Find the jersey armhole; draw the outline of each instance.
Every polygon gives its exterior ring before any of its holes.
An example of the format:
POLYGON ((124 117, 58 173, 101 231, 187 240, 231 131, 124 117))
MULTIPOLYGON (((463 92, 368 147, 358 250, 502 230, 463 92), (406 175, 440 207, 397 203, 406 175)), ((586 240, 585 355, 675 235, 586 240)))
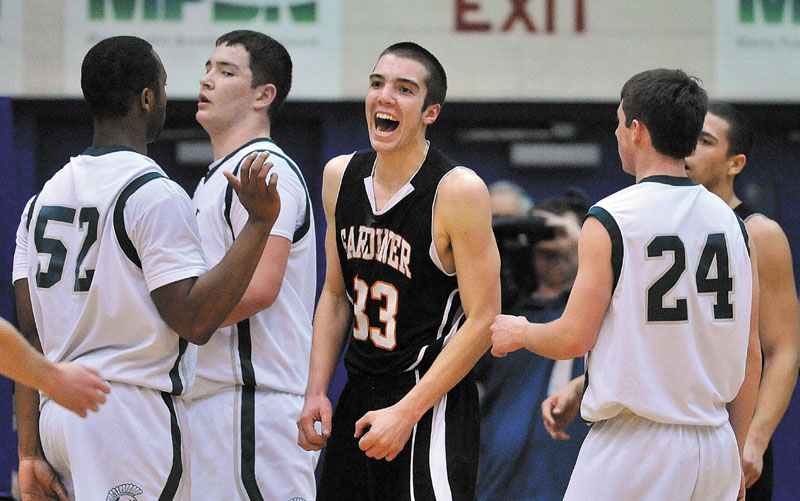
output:
POLYGON ((145 184, 157 178, 166 178, 163 174, 156 172, 150 172, 138 177, 129 183, 121 192, 115 204, 113 216, 113 220, 114 230, 119 244, 123 252, 134 265, 141 269, 142 265, 138 253, 127 232, 124 219, 124 210, 126 202, 131 195, 145 184))
POLYGON ((618 225, 611 214, 606 210, 598 206, 593 206, 587 213, 584 220, 590 217, 594 217, 604 226, 610 237, 612 247, 611 252, 611 261, 613 276, 612 297, 614 293, 620 277, 624 254, 623 242, 621 232, 618 225))

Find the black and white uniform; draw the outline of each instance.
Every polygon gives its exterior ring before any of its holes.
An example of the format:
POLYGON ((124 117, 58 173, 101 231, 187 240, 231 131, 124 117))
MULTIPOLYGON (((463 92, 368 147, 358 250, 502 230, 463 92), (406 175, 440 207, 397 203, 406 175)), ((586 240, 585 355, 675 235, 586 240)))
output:
POLYGON ((35 320, 45 356, 52 362, 76 361, 97 369, 112 387, 106 404, 83 419, 45 397, 41 406, 40 435, 44 453, 74 499, 117 499, 125 494, 143 499, 186 499, 189 493, 187 451, 189 440, 182 396, 193 382, 196 348, 173 332, 161 318, 150 296, 151 291, 174 282, 202 275, 206 270, 191 200, 150 158, 125 148, 91 148, 58 171, 26 207, 17 234, 13 280, 27 279, 35 320))
POLYGON ((596 341, 586 360, 587 386, 580 409, 584 420, 595 422, 582 447, 564 499, 706 500, 711 499, 736 499, 741 469, 736 441, 725 405, 735 398, 744 379, 749 338, 752 297, 752 275, 746 231, 742 222, 720 198, 685 177, 651 176, 600 201, 587 214, 603 223, 611 239, 614 289, 596 341))
POLYGON ((369 459, 358 447, 358 440, 353 438, 354 423, 368 411, 387 407, 399 401, 420 379, 465 319, 459 296, 456 275, 445 273, 434 244, 432 229, 434 203, 440 182, 458 166, 432 147, 420 168, 380 211, 376 208, 372 177, 377 154, 372 150, 354 154, 342 177, 335 210, 337 247, 346 289, 354 310, 354 327, 345 358, 348 380, 334 414, 331 437, 328 441, 318 499, 365 499, 448 500, 473 499, 477 472, 479 421, 476 390, 471 376, 467 376, 425 414, 415 427, 403 451, 392 461, 369 459))
POLYGON ((312 209, 304 179, 296 164, 270 138, 252 140, 209 167, 208 173, 200 182, 193 197, 204 252, 210 266, 218 263, 226 254, 247 221, 249 216, 222 172, 228 171, 238 175, 239 166, 250 153, 268 150, 273 173, 278 175, 277 189, 281 199, 280 213, 270 232, 270 238, 284 238, 292 242, 280 290, 272 305, 235 325, 218 329, 207 343, 198 349, 197 375, 187 408, 190 424, 197 439, 192 450, 192 499, 261 500, 314 499, 316 488, 314 474, 318 453, 306 451, 298 446, 296 422, 302 409, 309 367, 313 309, 316 290, 316 248, 312 209))

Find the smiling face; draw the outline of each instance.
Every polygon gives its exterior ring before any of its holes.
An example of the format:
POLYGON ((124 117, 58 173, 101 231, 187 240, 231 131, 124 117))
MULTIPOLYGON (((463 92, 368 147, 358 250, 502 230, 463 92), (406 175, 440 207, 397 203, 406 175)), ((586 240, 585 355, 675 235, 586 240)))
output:
POLYGON ((728 138, 729 125, 723 118, 707 112, 701 133, 698 139, 697 146, 693 154, 685 159, 687 174, 695 183, 704 185, 711 191, 715 191, 716 187, 725 182, 731 165, 731 158, 728 154, 729 145, 728 138))
POLYGON ((378 61, 370 78, 370 82, 365 104, 370 141, 373 149, 382 153, 399 150, 424 144, 426 127, 435 121, 441 108, 438 103, 423 109, 427 89, 425 83, 428 73, 424 65, 412 59, 397 56, 393 54, 385 54, 378 61))
POLYGON ((240 45, 232 45, 223 44, 215 48, 206 64, 206 73, 200 81, 201 87, 196 115, 196 119, 207 131, 225 129, 230 128, 244 116, 254 111, 253 105, 261 91, 261 86, 253 88, 249 53, 240 45))

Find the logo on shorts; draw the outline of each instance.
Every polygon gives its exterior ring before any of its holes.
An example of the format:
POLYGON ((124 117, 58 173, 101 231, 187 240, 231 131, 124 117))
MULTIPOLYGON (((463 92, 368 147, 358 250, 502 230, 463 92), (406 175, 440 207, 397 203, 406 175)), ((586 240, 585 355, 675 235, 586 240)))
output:
POLYGON ((288 500, 289 501, 306 501, 305 498, 299 497, 293 497, 288 500))
POLYGON ((106 501, 138 501, 136 497, 138 495, 143 494, 143 490, 134 484, 130 483, 126 483, 117 486, 111 489, 107 494, 106 501))

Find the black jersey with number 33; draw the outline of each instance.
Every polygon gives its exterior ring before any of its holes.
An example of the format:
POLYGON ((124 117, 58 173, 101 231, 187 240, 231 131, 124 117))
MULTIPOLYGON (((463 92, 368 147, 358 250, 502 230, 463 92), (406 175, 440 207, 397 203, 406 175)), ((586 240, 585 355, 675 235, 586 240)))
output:
POLYGON ((380 210, 376 210, 372 179, 376 153, 370 150, 354 154, 343 175, 335 210, 337 248, 347 292, 354 308, 353 332, 344 365, 351 374, 386 375, 417 369, 424 372, 464 319, 455 274, 447 275, 435 262, 438 258, 432 243, 433 208, 440 182, 457 164, 431 147, 423 164, 410 180, 380 210))

